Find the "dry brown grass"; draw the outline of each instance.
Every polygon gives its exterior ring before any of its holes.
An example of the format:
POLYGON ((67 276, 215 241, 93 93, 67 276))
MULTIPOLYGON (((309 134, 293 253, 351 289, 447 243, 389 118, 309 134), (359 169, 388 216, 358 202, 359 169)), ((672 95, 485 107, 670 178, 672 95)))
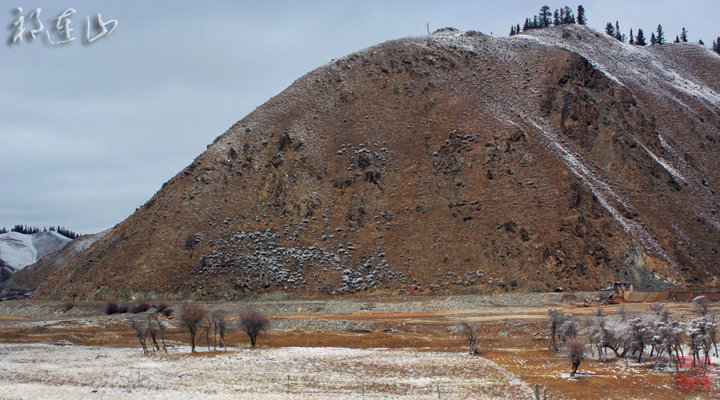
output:
MULTIPOLYGON (((564 355, 548 351, 546 321, 537 319, 539 314, 544 316, 545 310, 528 308, 522 312, 484 317, 483 330, 479 343, 485 357, 516 374, 531 386, 535 384, 546 385, 551 398, 593 399, 598 398, 632 398, 675 399, 691 398, 699 394, 678 392, 675 388, 676 378, 675 372, 657 371, 647 366, 622 367, 622 361, 603 363, 589 356, 581 365, 576 379, 569 379, 569 364, 564 355)), ((467 341, 460 331, 450 334, 449 329, 457 324, 458 312, 388 313, 362 312, 354 314, 315 314, 284 316, 273 316, 273 318, 323 318, 375 322, 377 327, 370 332, 329 330, 318 332, 303 328, 286 331, 271 330, 261 337, 258 348, 306 347, 389 348, 413 348, 419 351, 427 350, 457 352, 459 358, 467 354, 467 341), (395 328, 386 332, 381 329, 388 326, 395 328)), ((99 316, 84 318, 94 321, 94 325, 84 326, 72 318, 64 320, 51 320, 52 324, 42 326, 40 318, 0 317, 0 342, 24 343, 29 342, 62 343, 99 346, 138 347, 134 333, 118 318, 99 316), (29 326, 18 326, 17 322, 25 322, 29 326)), ((224 353, 220 351, 205 352, 205 338, 198 338, 198 352, 193 355, 171 351, 171 357, 210 357, 224 353)), ((227 347, 249 347, 250 343, 246 335, 239 331, 232 331, 227 338, 227 347)), ((171 343, 187 344, 187 332, 179 328, 166 330, 166 340, 171 343)), ((571 312, 577 316, 588 314, 593 310, 565 307, 563 311, 571 312)), ((644 311, 648 305, 631 305, 629 311, 644 311)), ((608 314, 616 313, 618 305, 603 307, 608 314)), ((670 305, 674 312, 686 310, 686 305, 670 305)), ((714 398, 708 393, 701 393, 699 398, 714 398)))

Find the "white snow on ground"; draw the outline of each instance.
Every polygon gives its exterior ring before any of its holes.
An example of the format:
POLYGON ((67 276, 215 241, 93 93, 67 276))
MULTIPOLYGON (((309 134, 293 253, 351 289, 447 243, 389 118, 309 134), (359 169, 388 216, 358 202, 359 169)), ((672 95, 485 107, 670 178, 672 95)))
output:
POLYGON ((0 234, 0 257, 9 265, 17 269, 21 269, 36 262, 37 258, 37 251, 35 247, 32 243, 31 235, 27 235, 16 232, 9 232, 4 234, 0 234))
POLYGON ((217 355, 200 354, 191 356, 187 347, 175 348, 168 354, 143 355, 139 349, 78 346, 61 346, 45 344, 0 344, 0 398, 109 399, 193 399, 200 398, 223 399, 432 399, 437 398, 438 387, 442 399, 532 399, 532 392, 529 386, 491 361, 461 353, 422 351, 407 349, 289 348, 265 349, 233 349, 217 355))
POLYGON ((46 231, 44 232, 40 232, 30 235, 31 237, 32 243, 37 252, 37 260, 63 247, 72 240, 56 232, 50 231, 46 231))
POLYGON ((9 265, 19 270, 38 261, 41 258, 65 246, 71 239, 52 231, 48 231, 29 235, 16 232, 11 232, 0 234, 0 258, 9 265))

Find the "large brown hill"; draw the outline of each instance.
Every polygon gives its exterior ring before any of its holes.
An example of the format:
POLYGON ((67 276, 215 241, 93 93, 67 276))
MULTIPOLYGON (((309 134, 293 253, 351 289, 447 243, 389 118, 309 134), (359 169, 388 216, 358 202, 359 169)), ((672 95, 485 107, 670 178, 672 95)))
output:
POLYGON ((624 44, 585 27, 565 25, 506 38, 447 29, 428 36, 390 41, 338 59, 308 74, 230 128, 135 213, 90 248, 58 270, 37 289, 36 298, 101 299, 143 297, 156 298, 235 299, 258 293, 283 291, 303 295, 421 294, 452 292, 547 290, 559 286, 570 289, 597 289, 616 279, 632 281, 641 286, 717 287, 720 240, 720 157, 720 57, 701 46, 685 43, 640 48, 624 44))

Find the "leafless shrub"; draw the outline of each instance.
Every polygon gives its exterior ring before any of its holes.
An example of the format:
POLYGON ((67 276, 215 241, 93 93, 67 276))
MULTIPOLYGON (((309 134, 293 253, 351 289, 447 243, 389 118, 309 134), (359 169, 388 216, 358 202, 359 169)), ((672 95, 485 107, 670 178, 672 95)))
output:
POLYGON ((105 304, 105 308, 104 311, 106 315, 110 315, 115 314, 117 313, 118 307, 117 303, 112 302, 108 302, 105 304))
POLYGON ((206 314, 201 323, 201 327, 206 339, 206 343, 208 351, 211 351, 210 347, 209 334, 213 326, 212 319, 211 315, 206 314))
POLYGON ((148 353, 147 342, 147 333, 148 335, 147 325, 142 318, 133 316, 128 318, 126 322, 134 331, 144 353, 146 354, 148 353))
POLYGON ((569 339, 574 338, 578 335, 578 328, 572 315, 568 313, 564 314, 562 323, 558 329, 558 337, 562 342, 564 346, 569 339))
POLYGON ((157 312, 161 313, 165 310, 168 309, 168 305, 164 303, 159 303, 161 304, 154 304, 150 307, 153 308, 154 308, 158 311, 157 312))
POLYGON ((157 312, 148 315, 148 324, 152 337, 153 342, 157 350, 161 349, 157 342, 156 337, 159 336, 160 341, 163 351, 167 354, 167 347, 164 336, 165 328, 158 316, 157 312))
POLYGON ((206 309, 198 304, 192 303, 186 303, 182 305, 180 320, 184 326, 189 330, 190 338, 191 352, 195 353, 196 335, 206 314, 206 309))
POLYGON ((603 358, 607 359, 607 348, 609 344, 609 340, 611 335, 607 323, 606 318, 601 308, 598 307, 588 329, 588 342, 597 352, 599 360, 603 358))
POLYGON ((477 354, 481 354, 478 343, 478 339, 481 333, 481 328, 477 325, 472 325, 465 321, 461 321, 460 324, 464 331, 465 337, 467 338, 468 342, 469 349, 468 350, 469 354, 473 355, 477 354))
POLYGON ((661 367, 665 365, 664 355, 667 354, 671 361, 673 357, 673 352, 675 352, 676 360, 680 357, 682 342, 683 331, 678 321, 668 314, 665 316, 658 315, 658 317, 652 324, 652 337, 651 341, 652 347, 650 356, 653 357, 653 351, 656 351, 656 366, 661 367))
POLYGON ((134 331, 144 353, 149 354, 148 341, 150 339, 153 351, 157 351, 161 349, 167 353, 167 348, 164 337, 164 333, 165 329, 158 317, 157 313, 151 313, 146 316, 131 316, 127 318, 126 322, 134 331))
POLYGON ((228 331, 228 317, 226 313, 222 311, 217 310, 211 314, 211 318, 213 327, 214 343, 214 349, 217 349, 218 343, 220 347, 225 348, 227 329, 228 331), (219 337, 219 343, 217 342, 219 337))
POLYGON ((718 357, 717 338, 718 332, 718 328, 717 313, 714 312, 709 314, 708 335, 709 339, 713 346, 715 350, 715 357, 718 357))
POLYGON ((548 345, 548 349, 554 351, 558 351, 556 338, 558 330, 563 321, 563 315, 560 311, 553 309, 548 309, 548 315, 549 321, 548 326, 550 330, 550 341, 548 345))
POLYGON ((173 312, 173 309, 168 306, 168 305, 164 303, 159 303, 161 304, 154 305, 151 307, 156 309, 158 313, 159 313, 167 317, 171 316, 173 312))
POLYGON ((647 323, 642 318, 634 318, 628 322, 629 326, 628 332, 630 341, 630 349, 634 355, 639 352, 638 359, 639 364, 641 361, 646 345, 649 344, 653 336, 652 330, 649 328, 647 323))
POLYGON ((270 327, 270 320, 265 315, 253 310, 243 312, 240 317, 240 328, 246 333, 250 339, 252 348, 256 345, 257 337, 270 327))
POLYGON ((149 310, 150 306, 148 303, 144 302, 140 302, 135 304, 131 306, 129 311, 134 314, 145 312, 149 310))
POLYGON ((717 354, 716 335, 717 337, 717 322, 715 313, 710 313, 709 315, 701 316, 692 320, 686 326, 686 332, 688 339, 688 345, 694 360, 697 359, 700 361, 701 353, 707 358, 712 348, 715 347, 715 354, 717 354))
POLYGON ((559 311, 554 309, 548 310, 550 337, 548 348, 553 351, 558 351, 558 347, 557 345, 558 339, 564 345, 568 339, 575 337, 578 333, 578 329, 573 317, 568 313, 564 314, 559 311))
POLYGON ((585 345, 581 339, 574 338, 569 340, 566 346, 567 350, 568 360, 570 361, 572 369, 570 375, 572 378, 576 373, 581 363, 585 358, 585 345))
POLYGON ((701 316, 706 316, 709 311, 711 303, 707 297, 701 295, 696 297, 691 300, 691 311, 701 316))

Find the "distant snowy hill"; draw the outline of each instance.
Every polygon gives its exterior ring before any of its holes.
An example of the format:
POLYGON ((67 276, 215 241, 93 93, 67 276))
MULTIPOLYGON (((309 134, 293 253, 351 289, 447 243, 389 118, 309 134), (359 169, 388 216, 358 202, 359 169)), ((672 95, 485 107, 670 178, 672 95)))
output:
POLYGON ((4 262, 7 266, 19 271, 29 265, 33 264, 43 257, 65 246, 71 239, 52 231, 46 231, 33 234, 24 234, 16 232, 11 232, 0 234, 0 260, 4 262))
POLYGON ((36 288, 48 277, 60 269, 71 260, 84 252, 96 242, 100 240, 110 232, 110 228, 106 230, 95 234, 84 235, 75 239, 70 243, 59 250, 43 258, 36 263, 14 273, 10 279, 5 282, 6 287, 27 289, 36 288))

